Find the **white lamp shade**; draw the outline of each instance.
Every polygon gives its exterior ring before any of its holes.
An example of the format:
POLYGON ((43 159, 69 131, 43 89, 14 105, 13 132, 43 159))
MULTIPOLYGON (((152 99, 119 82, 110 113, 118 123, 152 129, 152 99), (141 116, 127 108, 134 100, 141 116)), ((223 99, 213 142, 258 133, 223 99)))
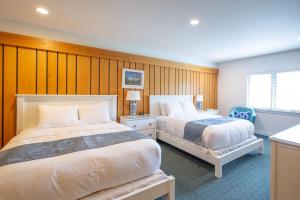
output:
POLYGON ((196 95, 196 102, 200 102, 198 101, 203 102, 203 95, 196 95))
POLYGON ((138 91, 128 91, 126 96, 126 100, 137 101, 141 100, 140 99, 140 92, 138 91))

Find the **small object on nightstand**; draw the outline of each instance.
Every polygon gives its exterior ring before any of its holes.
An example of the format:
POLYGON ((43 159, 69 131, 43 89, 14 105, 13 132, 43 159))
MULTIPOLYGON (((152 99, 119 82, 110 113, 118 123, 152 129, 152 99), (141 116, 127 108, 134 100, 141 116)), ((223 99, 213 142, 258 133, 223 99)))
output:
POLYGON ((150 137, 155 140, 156 140, 156 119, 154 116, 146 115, 137 115, 135 116, 120 116, 120 123, 129 127, 137 131, 150 137))

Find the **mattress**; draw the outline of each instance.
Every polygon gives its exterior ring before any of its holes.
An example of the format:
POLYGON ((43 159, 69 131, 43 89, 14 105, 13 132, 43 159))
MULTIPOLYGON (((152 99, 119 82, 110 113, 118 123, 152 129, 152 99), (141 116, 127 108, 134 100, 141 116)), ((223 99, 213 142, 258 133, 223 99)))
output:
MULTIPOLYGON (((159 145, 152 139, 140 139, 132 141, 120 143, 99 148, 85 150, 57 156, 5 165, 0 168, 0 199, 10 200, 11 199, 78 199, 96 192, 119 186, 153 174, 159 169, 161 161, 161 150, 159 145)), ((37 127, 24 130, 23 132, 11 140, 1 151, 8 150, 21 145, 31 144, 69 139, 80 136, 86 136, 116 133, 130 130, 130 128, 115 122, 68 127, 42 129, 37 127)))
MULTIPOLYGON (((254 137, 254 127, 252 123, 246 120, 239 119, 231 122, 226 123, 222 124, 207 126, 204 130, 201 137, 201 143, 200 145, 204 147, 213 151, 219 150, 233 146, 243 142, 249 139, 254 137)), ((161 116, 157 117, 157 129, 164 132, 168 133, 176 137, 180 138, 184 138, 185 131, 185 127, 188 122, 199 120, 217 118, 223 117, 219 115, 213 115, 198 113, 200 114, 187 115, 172 117, 165 116, 161 116)))

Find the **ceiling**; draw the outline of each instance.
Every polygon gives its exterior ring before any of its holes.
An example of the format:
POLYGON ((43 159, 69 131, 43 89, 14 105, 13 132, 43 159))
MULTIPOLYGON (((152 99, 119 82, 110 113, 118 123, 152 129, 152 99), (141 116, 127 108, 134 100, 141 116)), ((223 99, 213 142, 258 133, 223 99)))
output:
POLYGON ((0 31, 14 32, 52 39, 70 42, 108 49, 172 60, 206 66, 216 66, 216 63, 293 49, 300 48, 300 41, 295 39, 300 36, 300 0, 47 0, 0 0, 0 31), (49 9, 49 15, 45 16, 38 14, 34 9, 39 6, 49 9), (200 22, 198 26, 190 26, 189 21, 193 18, 197 18, 200 22), (221 54, 223 58, 216 58, 221 54))

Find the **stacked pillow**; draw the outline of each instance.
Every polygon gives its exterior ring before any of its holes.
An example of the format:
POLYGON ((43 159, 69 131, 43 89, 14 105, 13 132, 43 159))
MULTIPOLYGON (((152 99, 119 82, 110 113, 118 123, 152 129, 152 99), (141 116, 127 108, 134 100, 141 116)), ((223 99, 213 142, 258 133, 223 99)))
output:
POLYGON ((188 115, 195 114, 197 113, 196 109, 194 105, 191 101, 172 101, 168 102, 160 102, 160 108, 162 117, 163 116, 168 116, 172 117, 173 116, 188 115))
POLYGON ((39 112, 38 126, 42 128, 68 127, 69 126, 82 125, 98 123, 102 123, 111 121, 109 113, 109 107, 107 102, 101 102, 101 103, 86 105, 38 105, 38 114, 39 112))

